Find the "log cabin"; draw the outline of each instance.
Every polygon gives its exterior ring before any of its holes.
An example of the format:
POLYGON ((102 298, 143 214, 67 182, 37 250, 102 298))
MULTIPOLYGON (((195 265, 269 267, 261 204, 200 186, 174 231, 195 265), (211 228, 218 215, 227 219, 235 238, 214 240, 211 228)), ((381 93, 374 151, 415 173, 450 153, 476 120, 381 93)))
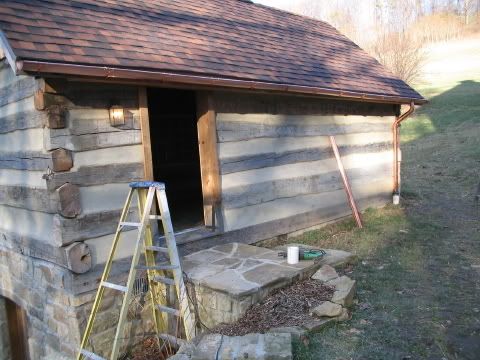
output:
MULTIPOLYGON (((346 217, 351 213, 328 136, 334 135, 359 208, 384 206, 399 190, 399 159, 397 123, 426 100, 329 24, 242 0, 151 0, 30 0, 5 0, 0 3, 0 317, 1 358, 68 359, 75 353, 128 189, 128 182, 145 179, 165 182, 178 243, 183 253, 229 242, 252 243, 301 231, 346 217)), ((106 308, 96 347, 108 346, 113 326, 106 308)), ((131 245, 122 246, 120 259, 131 256, 131 245)), ((115 271, 121 277, 126 268, 121 266, 115 271)))

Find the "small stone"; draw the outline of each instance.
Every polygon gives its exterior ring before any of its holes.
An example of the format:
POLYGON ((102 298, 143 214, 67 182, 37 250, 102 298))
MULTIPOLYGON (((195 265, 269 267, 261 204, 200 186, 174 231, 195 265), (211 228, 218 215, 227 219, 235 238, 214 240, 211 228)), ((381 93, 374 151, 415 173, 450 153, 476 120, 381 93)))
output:
POLYGON ((279 327, 273 328, 268 330, 269 333, 276 333, 278 334, 287 333, 291 334, 292 338, 292 340, 298 340, 303 336, 306 334, 306 330, 302 328, 299 326, 293 326, 291 327, 279 327))
POLYGON ((321 317, 336 317, 341 315, 342 313, 343 308, 341 305, 328 301, 326 301, 312 309, 311 313, 316 316, 321 317))
POLYGON ((355 294, 356 286, 356 281, 351 279, 347 276, 343 276, 336 279, 331 280, 326 283, 328 285, 335 286, 335 291, 331 300, 333 302, 339 304, 343 306, 351 306, 353 303, 353 299, 355 294))
POLYGON ((303 328, 310 332, 318 332, 320 331, 335 321, 334 318, 324 318, 320 319, 312 319, 306 322, 302 325, 303 328))
POLYGON ((321 267, 312 277, 312 279, 325 282, 338 278, 338 275, 335 269, 331 266, 327 264, 321 267))
POLYGON ((339 322, 350 320, 350 316, 349 312, 346 308, 342 308, 342 311, 340 315, 336 317, 335 318, 336 321, 339 322))

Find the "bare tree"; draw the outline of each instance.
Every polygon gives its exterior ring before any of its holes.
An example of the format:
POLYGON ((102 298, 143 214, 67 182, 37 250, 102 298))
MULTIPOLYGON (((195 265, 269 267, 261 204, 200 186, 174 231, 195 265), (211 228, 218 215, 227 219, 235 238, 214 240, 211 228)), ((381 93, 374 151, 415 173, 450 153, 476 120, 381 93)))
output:
POLYGON ((417 41, 407 32, 397 32, 384 34, 379 37, 370 52, 377 58, 377 60, 389 69, 392 73, 406 82, 411 83, 419 79, 421 72, 424 59, 424 53, 421 42, 417 41))

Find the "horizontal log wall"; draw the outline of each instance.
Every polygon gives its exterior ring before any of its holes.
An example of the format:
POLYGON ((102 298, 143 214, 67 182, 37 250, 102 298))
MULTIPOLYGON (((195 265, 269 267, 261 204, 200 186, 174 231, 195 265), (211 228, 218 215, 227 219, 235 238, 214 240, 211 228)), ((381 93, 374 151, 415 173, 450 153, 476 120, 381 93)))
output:
POLYGON ((138 103, 138 89, 134 87, 113 86, 66 81, 57 79, 37 79, 26 76, 15 77, 8 64, 2 63, 0 67, 0 219, 0 235, 10 250, 17 251, 55 263, 77 272, 86 272, 92 265, 92 259, 97 259, 95 239, 107 242, 108 246, 100 244, 100 257, 103 262, 127 194, 129 181, 143 179, 143 158, 138 103), (114 105, 121 105, 125 110, 125 124, 114 127, 110 125, 109 108, 114 105))
POLYGON ((351 183, 354 195, 362 208, 387 202, 391 194, 392 170, 392 136, 390 131, 397 108, 393 106, 287 97, 261 96, 254 98, 226 93, 215 95, 216 120, 222 189, 222 209, 225 231, 224 239, 242 237, 242 231, 247 231, 251 239, 259 240, 317 225, 347 215, 349 209, 343 185, 328 137, 335 135, 346 171, 351 183))
MULTIPOLYGON (((54 234, 53 243, 63 246, 78 242, 85 242, 90 248, 93 267, 99 258, 103 262, 111 244, 112 236, 116 229, 129 187, 128 183, 132 181, 142 179, 144 170, 138 94, 137 87, 78 82, 69 82, 56 79, 45 79, 50 90, 44 92, 42 100, 36 101, 48 111, 48 107, 59 106, 64 117, 63 126, 47 127, 43 140, 47 150, 62 148, 72 153, 72 166, 69 171, 55 172, 46 178, 47 190, 51 192, 57 191, 67 183, 77 187, 82 211, 77 216, 70 218, 56 214, 53 220, 54 234), (109 108, 114 105, 124 107, 125 125, 111 126, 109 108)), ((128 244, 120 244, 122 249, 128 244)))

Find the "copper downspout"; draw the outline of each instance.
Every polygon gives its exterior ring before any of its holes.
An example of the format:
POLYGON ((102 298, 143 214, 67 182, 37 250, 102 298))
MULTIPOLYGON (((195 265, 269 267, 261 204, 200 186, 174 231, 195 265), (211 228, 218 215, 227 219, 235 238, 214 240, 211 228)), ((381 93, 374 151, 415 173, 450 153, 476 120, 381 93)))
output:
POLYGON ((347 195, 350 207, 351 207, 353 215, 359 228, 363 228, 363 225, 361 219, 351 188, 349 181, 347 176, 341 159, 336 141, 334 136, 329 136, 330 141, 338 166, 347 195))
POLYGON ((414 102, 421 105, 425 100, 421 98, 409 98, 386 95, 332 89, 328 88, 295 85, 262 81, 247 80, 214 76, 172 73, 168 72, 108 67, 103 66, 83 65, 25 60, 18 60, 16 63, 16 73, 29 72, 68 75, 94 77, 106 79, 112 79, 134 81, 149 81, 154 83, 192 85, 196 85, 242 89, 280 92, 287 93, 321 95, 339 97, 359 101, 389 103, 394 104, 414 102))
POLYGON ((393 194, 400 194, 400 161, 401 163, 400 154, 400 133, 399 128, 401 123, 406 119, 413 113, 415 109, 415 105, 413 101, 410 104, 410 108, 403 114, 397 117, 397 118, 393 124, 392 128, 393 138, 394 162, 393 167, 394 171, 393 175, 394 179, 393 194))

